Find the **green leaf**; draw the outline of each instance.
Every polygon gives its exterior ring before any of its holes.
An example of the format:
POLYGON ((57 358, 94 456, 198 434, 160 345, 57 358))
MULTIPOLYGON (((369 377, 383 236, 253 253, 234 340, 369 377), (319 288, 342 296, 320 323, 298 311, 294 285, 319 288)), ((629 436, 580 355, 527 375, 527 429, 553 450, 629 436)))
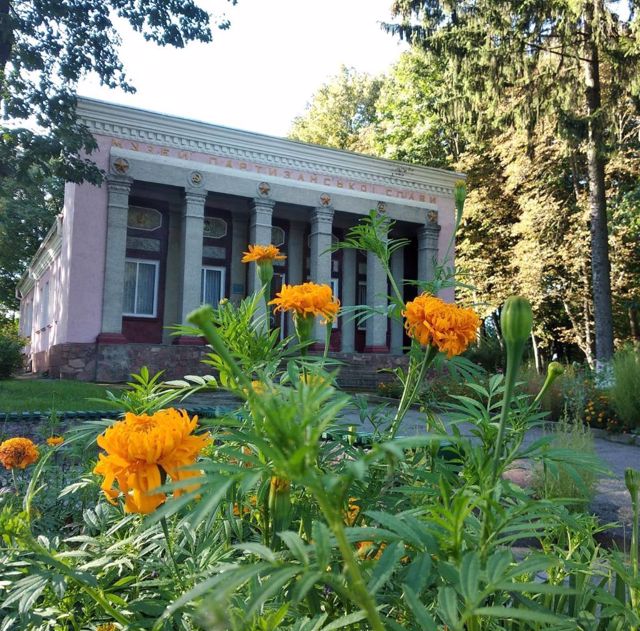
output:
POLYGON ((358 611, 342 617, 334 621, 328 625, 322 628, 322 631, 333 631, 356 623, 366 619, 366 613, 362 611, 358 611))
POLYGON ((424 552, 416 555, 413 561, 408 567, 404 580, 405 584, 415 593, 420 593, 425 586, 427 585, 431 575, 432 563, 430 553, 424 552))
POLYGON ((403 593, 409 607, 419 625, 423 631, 437 631, 436 623, 431 615, 420 601, 415 592, 408 585, 404 584, 403 587, 403 593))
POLYGON ((472 606, 476 603, 480 589, 479 583, 480 569, 480 562, 478 553, 474 551, 467 552, 462 560, 459 573, 460 590, 466 601, 468 606, 472 606))
POLYGON ((438 608, 440 611, 442 616, 449 626, 456 628, 459 626, 458 605, 456 592, 452 587, 446 586, 438 589, 438 608))
POLYGON ((264 545, 257 542, 246 542, 244 543, 235 544, 233 547, 239 550, 253 554, 270 563, 276 563, 276 555, 271 549, 264 545))
POLYGON ((331 554, 330 535, 328 528, 322 523, 314 520, 312 530, 314 542, 314 546, 316 554, 318 567, 323 570, 328 566, 331 554))
POLYGON ((386 547, 381 557, 377 562, 373 573, 367 587, 369 593, 374 594, 387 582, 393 573, 404 551, 404 545, 400 542, 394 542, 386 547))
POLYGON ((520 608, 499 606, 493 606, 491 607, 481 607, 474 610, 474 615, 495 617, 501 620, 523 620, 533 622, 551 624, 559 624, 563 622, 563 618, 549 613, 520 608))
POLYGON ((278 535, 283 541, 295 558, 305 565, 309 565, 309 557, 307 551, 307 546, 297 533, 290 531, 283 531, 278 533, 278 535))

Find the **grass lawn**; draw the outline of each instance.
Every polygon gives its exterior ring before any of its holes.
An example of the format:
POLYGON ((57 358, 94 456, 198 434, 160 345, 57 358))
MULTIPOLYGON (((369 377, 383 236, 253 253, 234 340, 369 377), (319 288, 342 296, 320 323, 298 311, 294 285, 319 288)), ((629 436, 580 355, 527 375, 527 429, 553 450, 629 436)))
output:
POLYGON ((30 379, 16 379, 0 381, 0 413, 9 412, 46 411, 52 409, 60 412, 67 411, 110 410, 110 406, 104 403, 87 401, 88 397, 95 397, 104 398, 106 390, 117 391, 122 386, 114 385, 101 385, 69 380, 30 379))

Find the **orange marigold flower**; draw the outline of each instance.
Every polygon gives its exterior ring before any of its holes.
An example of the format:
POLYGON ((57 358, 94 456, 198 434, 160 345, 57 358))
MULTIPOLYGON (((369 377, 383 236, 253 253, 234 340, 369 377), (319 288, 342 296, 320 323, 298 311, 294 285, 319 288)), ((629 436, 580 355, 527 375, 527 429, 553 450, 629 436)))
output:
POLYGON ((279 248, 273 245, 248 245, 248 252, 243 253, 242 263, 247 263, 254 262, 258 263, 266 261, 281 260, 287 259, 285 255, 281 254, 279 248))
POLYGON ((330 285, 319 285, 312 282, 307 282, 300 285, 283 285, 281 290, 269 304, 275 305, 275 312, 282 311, 291 311, 302 318, 309 317, 321 316, 327 321, 332 321, 336 316, 340 306, 339 300, 333 296, 330 285))
POLYGON ((39 452, 37 447, 30 439, 22 437, 16 437, 6 440, 0 444, 0 462, 7 469, 19 468, 24 469, 29 465, 35 463, 39 457, 39 452))
POLYGON ((383 542, 379 544, 379 546, 373 555, 371 553, 374 546, 374 541, 362 541, 360 542, 356 542, 355 546, 357 551, 357 556, 362 559, 368 558, 375 560, 379 560, 383 552, 386 547, 386 543, 383 542))
MULTIPOLYGON (((212 442, 208 436, 196 436, 192 434, 197 424, 197 416, 190 419, 185 410, 165 409, 150 415, 126 414, 124 420, 117 422, 105 431, 97 440, 99 446, 106 451, 108 455, 100 454, 94 473, 105 476, 101 486, 108 500, 114 503, 119 491, 113 486, 116 481, 125 501, 125 512, 146 514, 154 511, 167 498, 164 493, 153 493, 164 481, 164 476, 168 475, 174 482, 197 476, 198 472, 192 470, 184 471, 184 467, 194 464, 201 450, 212 442)), ((174 491, 175 496, 198 487, 196 485, 174 491)))
POLYGON ((450 357, 462 353, 475 338, 481 321, 478 316, 473 310, 458 307, 445 302, 441 299, 425 293, 419 296, 414 300, 407 303, 406 310, 402 313, 406 320, 405 325, 408 335, 423 345, 433 345, 450 357))
POLYGON ((48 438, 47 437, 46 442, 49 446, 54 447, 58 446, 64 442, 64 437, 60 436, 52 436, 48 438))

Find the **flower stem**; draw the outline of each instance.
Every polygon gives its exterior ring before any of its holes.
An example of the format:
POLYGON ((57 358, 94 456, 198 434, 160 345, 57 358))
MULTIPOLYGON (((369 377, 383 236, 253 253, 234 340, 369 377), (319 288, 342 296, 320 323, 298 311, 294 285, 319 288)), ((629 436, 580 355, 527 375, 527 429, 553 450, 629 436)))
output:
POLYGON ((420 386, 424 378, 426 371, 437 355, 437 348, 431 346, 427 346, 424 351, 424 355, 417 374, 415 373, 416 365, 414 362, 410 361, 407 377, 400 402, 397 410, 388 432, 388 439, 390 440, 394 438, 408 410, 414 402, 420 386))
POLYGON ((353 549, 347 539, 344 525, 340 517, 335 511, 323 489, 316 488, 316 498, 323 513, 336 539, 351 582, 350 586, 356 601, 366 614, 371 628, 375 631, 385 631, 385 627, 377 609, 374 598, 370 595, 355 557, 353 549))
POLYGON ((492 474, 492 483, 496 484, 502 453, 502 448, 513 395, 514 387, 521 361, 524 348, 524 342, 514 342, 507 345, 507 365, 505 379, 505 384, 498 431, 495 447, 492 474))
POLYGON ((251 387, 251 383, 249 379, 243 372, 230 353, 214 327, 211 316, 211 308, 205 305, 193 311, 187 316, 187 320, 200 328, 207 340, 214 350, 224 361, 240 384, 249 390, 251 387))
POLYGON ((171 560, 174 571, 179 584, 184 590, 184 586, 181 574, 174 554, 167 522, 165 517, 161 517, 160 521, 165 539, 167 548, 168 554, 171 560))

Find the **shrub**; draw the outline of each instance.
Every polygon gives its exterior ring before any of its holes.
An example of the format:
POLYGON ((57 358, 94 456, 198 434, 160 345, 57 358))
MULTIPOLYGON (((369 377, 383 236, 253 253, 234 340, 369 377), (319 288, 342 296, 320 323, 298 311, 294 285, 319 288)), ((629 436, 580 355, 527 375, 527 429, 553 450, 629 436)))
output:
MULTIPOLYGON (((541 408, 549 413, 549 419, 556 421, 562 417, 565 405, 562 382, 565 379, 566 369, 565 374, 553 383, 545 393, 541 400, 541 408)), ((545 382, 546 376, 546 371, 542 373, 538 373, 532 364, 523 367, 519 378, 521 390, 533 397, 536 397, 545 382)))
POLYGON ((478 342, 469 347, 464 356, 471 361, 477 364, 489 372, 501 372, 504 368, 504 352, 497 337, 490 335, 481 335, 478 342))
POLYGON ((11 325, 5 325, 0 328, 0 379, 8 379, 20 369, 23 364, 22 349, 24 345, 24 340, 19 336, 15 327, 11 325))
POLYGON ((629 345, 616 352, 613 361, 614 383, 610 392, 612 406, 624 428, 640 428, 640 350, 629 345))
POLYGON ((571 421, 565 414, 551 431, 553 438, 551 446, 555 450, 566 450, 575 454, 576 458, 566 458, 566 462, 558 461, 552 466, 548 461, 545 466, 539 465, 534 469, 532 486, 538 497, 546 499, 564 499, 575 500, 565 502, 565 506, 572 511, 581 511, 589 504, 592 498, 597 479, 597 475, 591 466, 581 466, 581 459, 584 455, 595 456, 595 450, 593 437, 590 428, 579 420, 571 421))

